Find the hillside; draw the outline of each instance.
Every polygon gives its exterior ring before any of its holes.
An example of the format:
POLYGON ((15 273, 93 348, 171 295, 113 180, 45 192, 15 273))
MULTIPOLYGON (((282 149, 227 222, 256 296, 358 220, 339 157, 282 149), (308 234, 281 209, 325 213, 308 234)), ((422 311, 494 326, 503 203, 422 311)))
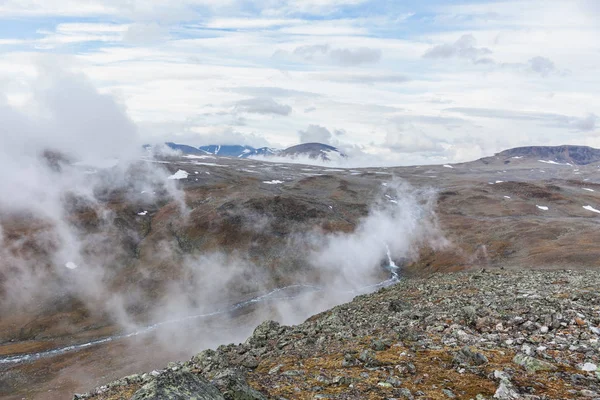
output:
POLYGON ((147 374, 130 376, 86 395, 77 395, 74 399, 268 399, 376 399, 389 398, 412 399, 569 399, 598 397, 600 392, 600 325, 598 287, 600 280, 597 272, 556 271, 482 271, 473 273, 440 274, 424 279, 407 279, 373 294, 356 297, 353 301, 317 315, 296 326, 284 326, 272 321, 263 322, 244 343, 221 346, 217 349, 203 351, 185 363, 172 363, 164 369, 147 374))
POLYGON ((560 146, 533 146, 513 148, 501 152, 491 157, 483 158, 483 162, 489 162, 498 159, 507 164, 514 161, 523 159, 536 161, 540 160, 552 163, 579 165, 586 165, 600 162, 600 149, 584 146, 566 145, 560 146))

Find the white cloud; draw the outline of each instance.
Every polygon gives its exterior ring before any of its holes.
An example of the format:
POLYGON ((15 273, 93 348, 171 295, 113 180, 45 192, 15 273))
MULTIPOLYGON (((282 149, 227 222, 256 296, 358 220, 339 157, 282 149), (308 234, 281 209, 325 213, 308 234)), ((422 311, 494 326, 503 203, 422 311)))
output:
POLYGON ((534 72, 538 73, 543 76, 546 76, 551 73, 555 71, 555 66, 553 62, 549 59, 545 57, 537 56, 529 60, 530 67, 534 72))
POLYGON ((537 0, 447 4, 431 7, 427 16, 418 10, 395 12, 378 13, 377 7, 360 16, 360 1, 259 2, 252 9, 240 7, 239 1, 156 0, 127 2, 91 0, 78 8, 73 0, 1 2, 2 17, 35 15, 72 16, 66 24, 44 20, 44 29, 25 39, 18 34, 0 39, 0 85, 9 104, 20 107, 32 99, 36 72, 32 67, 41 53, 57 54, 53 62, 68 63, 71 69, 85 73, 102 94, 110 95, 127 107, 128 116, 138 125, 143 138, 203 134, 222 140, 245 140, 246 135, 255 135, 270 144, 293 145, 310 124, 345 131, 343 143, 389 160, 398 154, 385 149, 386 143, 434 149, 421 158, 415 153, 397 158, 397 162, 439 160, 451 163, 453 157, 498 151, 507 146, 535 144, 543 140, 552 143, 590 142, 598 131, 599 107, 597 69, 600 59, 597 44, 596 8, 584 0, 573 6, 559 2, 542 2, 537 0), (444 139, 442 148, 429 145, 419 137, 444 139), (473 109, 497 110, 484 116, 473 109), (398 29, 411 34, 401 36, 398 29), (479 143, 477 137, 490 138, 479 143))
POLYGON ((363 64, 369 64, 379 62, 382 56, 381 50, 366 47, 350 48, 333 48, 328 44, 315 44, 313 45, 305 45, 296 47, 291 53, 284 50, 279 50, 274 53, 274 57, 290 58, 309 62, 324 63, 331 63, 343 66, 355 66, 363 64))
POLYGON ((122 38, 125 43, 133 45, 146 45, 158 42, 167 38, 168 34, 168 30, 167 28, 156 23, 136 23, 129 25, 122 38))
POLYGON ((309 125, 307 129, 303 131, 298 131, 300 142, 303 143, 313 143, 313 142, 326 144, 330 144, 333 136, 329 130, 324 127, 317 125, 309 125))
POLYGON ((489 49, 484 47, 476 47, 477 42, 475 38, 472 34, 465 34, 453 43, 452 44, 446 43, 440 44, 433 47, 426 51, 423 56, 424 58, 435 59, 447 59, 456 57, 468 59, 477 62, 493 52, 489 49))
POLYGON ((257 97, 238 101, 235 106, 235 112, 242 112, 260 114, 269 114, 285 116, 289 115, 292 111, 292 108, 288 105, 279 103, 271 98, 263 97, 257 97))

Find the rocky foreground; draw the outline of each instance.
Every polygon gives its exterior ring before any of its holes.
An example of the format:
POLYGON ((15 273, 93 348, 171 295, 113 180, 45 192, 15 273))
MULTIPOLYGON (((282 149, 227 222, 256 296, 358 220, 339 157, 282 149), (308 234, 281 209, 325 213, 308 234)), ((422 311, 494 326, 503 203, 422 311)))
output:
POLYGON ((600 274, 596 271, 545 271, 483 270, 475 273, 436 274, 426 279, 407 279, 373 294, 358 296, 351 302, 317 315, 298 326, 282 326, 272 321, 263 322, 243 344, 222 346, 215 350, 206 350, 186 362, 169 364, 165 369, 127 377, 84 395, 75 395, 75 399, 245 399, 493 399, 557 399, 600 398, 600 295, 600 274))

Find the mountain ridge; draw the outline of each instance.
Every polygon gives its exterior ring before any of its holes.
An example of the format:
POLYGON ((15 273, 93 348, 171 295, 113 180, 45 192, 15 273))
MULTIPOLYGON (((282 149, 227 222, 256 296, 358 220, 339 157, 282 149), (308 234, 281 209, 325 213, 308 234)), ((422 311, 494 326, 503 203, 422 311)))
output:
POLYGON ((575 145, 561 145, 557 146, 526 146, 507 149, 498 153, 491 157, 485 157, 480 160, 486 160, 494 158, 503 158, 507 160, 518 158, 532 158, 559 163, 579 165, 585 165, 600 162, 600 150, 589 146, 575 145))
POLYGON ((335 155, 342 158, 348 157, 334 146, 315 142, 300 144, 283 149, 278 149, 267 147, 256 148, 248 145, 225 145, 213 144, 196 147, 172 142, 165 142, 165 145, 174 150, 179 151, 185 155, 210 155, 226 157, 247 158, 257 156, 262 156, 269 157, 274 156, 294 158, 299 157, 307 157, 310 159, 319 159, 323 161, 331 161, 331 158, 335 155))

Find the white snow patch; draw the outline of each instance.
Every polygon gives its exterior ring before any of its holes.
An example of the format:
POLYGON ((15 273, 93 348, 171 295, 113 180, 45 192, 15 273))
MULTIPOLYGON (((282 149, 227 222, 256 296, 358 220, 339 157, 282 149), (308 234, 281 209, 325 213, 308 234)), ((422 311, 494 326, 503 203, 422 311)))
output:
POLYGON ((147 215, 148 211, 144 210, 144 211, 137 213, 137 215, 142 216, 143 216, 147 215))
POLYGON ((583 188, 583 190, 591 192, 595 192, 595 190, 590 188, 583 188))
POLYGON ((448 168, 453 169, 454 167, 452 165, 447 164, 443 165, 444 168, 448 168))
POLYGON ((524 157, 522 156, 514 156, 510 158, 514 159, 521 159, 524 157))
POLYGON ((271 181, 263 181, 264 184, 269 184, 273 185, 285 183, 283 181, 277 180, 273 180, 271 181))
POLYGON ((543 163, 548 164, 557 165, 570 166, 574 166, 570 163, 560 163, 555 161, 549 160, 539 160, 537 161, 543 163))
POLYGON ((546 206, 544 206, 536 205, 537 208, 541 210, 547 211, 550 208, 546 206))
POLYGON ((67 268, 73 270, 78 268, 78 265, 73 262, 70 261, 65 264, 66 269, 67 268))
POLYGON ((598 210, 593 207, 589 205, 585 206, 583 206, 583 208, 589 211, 595 212, 596 213, 600 213, 600 210, 598 210))
POLYGON ((504 196, 505 199, 511 199, 511 197, 509 196, 504 196))
POLYGON ((168 177, 168 179, 174 180, 185 179, 188 177, 189 173, 183 170, 178 170, 176 173, 168 177))
POLYGON ((505 181, 499 180, 495 181, 496 184, 502 183, 505 181))

